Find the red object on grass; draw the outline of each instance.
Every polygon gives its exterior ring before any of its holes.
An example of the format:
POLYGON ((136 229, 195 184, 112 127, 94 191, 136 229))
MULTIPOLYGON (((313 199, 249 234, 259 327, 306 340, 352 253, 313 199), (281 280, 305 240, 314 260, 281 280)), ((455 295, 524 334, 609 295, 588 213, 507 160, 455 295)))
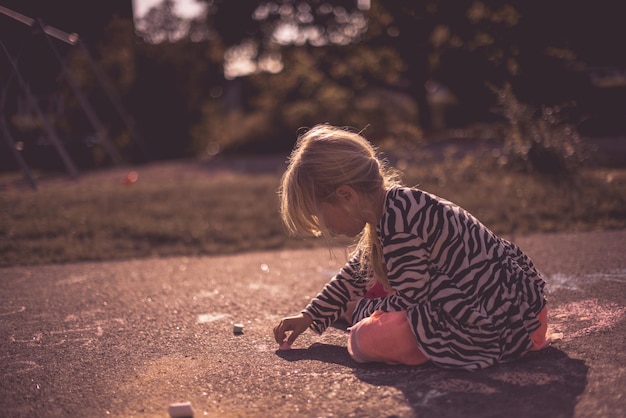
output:
POLYGON ((123 180, 123 183, 126 185, 130 185, 135 183, 138 179, 138 173, 135 171, 129 171, 126 175, 123 180))

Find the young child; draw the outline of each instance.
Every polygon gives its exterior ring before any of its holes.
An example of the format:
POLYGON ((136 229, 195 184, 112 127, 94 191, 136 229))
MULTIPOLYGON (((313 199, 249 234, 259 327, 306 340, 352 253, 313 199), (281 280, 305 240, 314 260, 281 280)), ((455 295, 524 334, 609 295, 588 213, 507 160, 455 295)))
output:
POLYGON ((348 262, 300 314, 283 318, 274 331, 275 340, 282 346, 291 344, 309 327, 320 333, 345 314, 353 318, 347 346, 349 353, 357 362, 383 362, 394 364, 418 365, 429 361, 441 367, 474 370, 515 359, 546 345, 547 315, 543 290, 545 284, 532 262, 517 246, 497 236, 465 210, 448 201, 419 189, 401 186, 395 171, 385 166, 370 143, 359 134, 327 125, 318 125, 299 138, 283 177, 280 191, 282 220, 291 232, 307 236, 340 235, 359 238, 355 251, 348 262))

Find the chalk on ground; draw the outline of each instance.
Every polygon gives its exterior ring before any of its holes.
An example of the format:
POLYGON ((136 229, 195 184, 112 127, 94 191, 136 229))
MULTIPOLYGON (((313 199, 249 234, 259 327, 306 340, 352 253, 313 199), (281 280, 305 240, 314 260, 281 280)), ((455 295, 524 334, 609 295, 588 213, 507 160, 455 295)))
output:
POLYGON ((244 325, 242 324, 234 324, 233 329, 234 334, 243 334, 244 325))
POLYGON ((180 403, 170 404, 168 411, 171 418, 193 418, 193 409, 190 402, 180 403))

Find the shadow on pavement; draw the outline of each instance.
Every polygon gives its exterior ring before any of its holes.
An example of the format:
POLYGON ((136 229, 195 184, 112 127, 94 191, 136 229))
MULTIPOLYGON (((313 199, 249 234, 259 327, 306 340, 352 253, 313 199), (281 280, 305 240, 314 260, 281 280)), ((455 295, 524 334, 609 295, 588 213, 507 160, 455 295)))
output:
POLYGON ((515 362, 499 365, 478 372, 451 371, 428 365, 414 367, 379 364, 361 364, 352 360, 344 346, 317 343, 308 348, 277 351, 278 356, 288 361, 315 360, 336 364, 352 369, 359 380, 375 386, 386 386, 399 389, 417 416, 509 417, 573 417, 577 398, 587 387, 588 367, 583 360, 573 359, 557 348, 549 347, 515 362))
POLYGON ((342 366, 355 369, 361 365, 354 361, 349 355, 345 346, 341 346, 321 343, 315 343, 308 348, 302 349, 276 350, 276 354, 280 357, 288 361, 314 360, 341 365, 342 366))

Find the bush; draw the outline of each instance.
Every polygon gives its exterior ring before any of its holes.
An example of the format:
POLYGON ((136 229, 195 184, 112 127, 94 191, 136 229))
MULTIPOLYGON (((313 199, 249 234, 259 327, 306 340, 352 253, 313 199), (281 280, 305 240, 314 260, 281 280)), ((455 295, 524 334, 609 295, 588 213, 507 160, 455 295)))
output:
POLYGON ((505 141, 497 161, 501 167, 524 172, 534 172, 556 176, 565 176, 575 173, 585 160, 585 153, 579 133, 574 126, 564 122, 564 106, 542 106, 540 113, 531 107, 518 101, 513 92, 510 85, 506 85, 501 89, 491 86, 497 97, 498 106, 495 111, 505 117, 508 122, 505 132, 505 141))

